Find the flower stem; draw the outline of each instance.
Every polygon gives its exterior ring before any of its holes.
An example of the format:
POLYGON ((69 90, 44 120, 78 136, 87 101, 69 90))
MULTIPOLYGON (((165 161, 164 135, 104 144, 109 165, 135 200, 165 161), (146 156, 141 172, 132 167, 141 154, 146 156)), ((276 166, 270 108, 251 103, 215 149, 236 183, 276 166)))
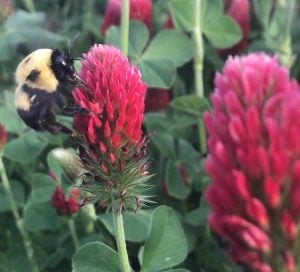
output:
MULTIPOLYGON (((290 31, 291 32, 292 21, 294 17, 295 13, 295 0, 288 0, 287 2, 282 4, 284 7, 286 16, 285 18, 285 22, 284 26, 282 30, 283 36, 281 43, 279 45, 279 54, 281 63, 287 67, 289 70, 293 64, 295 60, 293 53, 291 37, 290 31)), ((276 8, 280 8, 280 5, 279 7, 276 8)))
POLYGON ((24 4, 27 10, 32 13, 33 12, 35 12, 35 6, 33 0, 24 0, 24 4))
POLYGON ((129 30, 129 11, 130 5, 129 0, 122 0, 121 20, 121 50, 124 56, 127 56, 128 54, 128 48, 129 30))
POLYGON ((75 249, 78 250, 79 246, 78 237, 76 232, 76 228, 75 226, 73 217, 70 217, 68 220, 69 229, 71 234, 72 239, 74 244, 75 249))
POLYGON ((23 221, 19 213, 16 202, 14 198, 10 184, 7 176, 2 158, 2 153, 0 150, 0 173, 5 193, 7 197, 10 208, 12 212, 18 228, 21 234, 23 241, 31 267, 31 271, 34 272, 38 272, 39 270, 36 261, 34 257, 34 252, 31 240, 27 231, 24 226, 24 225, 23 221))
MULTIPOLYGON (((194 0, 194 33, 193 37, 194 37, 195 50, 194 57, 194 65, 195 87, 195 91, 196 95, 203 99, 204 95, 203 72, 203 61, 204 57, 203 42, 201 26, 201 0, 194 0)), ((203 120, 200 120, 198 125, 200 150, 201 154, 206 154, 206 137, 204 125, 203 120)))
POLYGON ((125 272, 130 272, 131 270, 127 252, 125 238, 123 221, 122 212, 118 206, 117 205, 113 205, 113 212, 114 226, 116 239, 118 251, 119 258, 121 266, 122 271, 125 272))

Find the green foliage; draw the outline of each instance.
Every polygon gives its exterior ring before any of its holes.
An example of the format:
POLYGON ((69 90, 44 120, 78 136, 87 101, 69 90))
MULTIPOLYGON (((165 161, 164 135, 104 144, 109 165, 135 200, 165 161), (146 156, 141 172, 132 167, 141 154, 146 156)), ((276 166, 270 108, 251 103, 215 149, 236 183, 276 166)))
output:
MULTIPOLYGON (((150 219, 151 211, 145 210, 138 210, 136 213, 132 212, 125 212, 123 216, 124 226, 125 237, 126 241, 134 242, 138 242, 140 243, 144 241, 145 241, 148 236, 150 225, 150 219)), ((111 214, 110 214, 104 213, 106 214, 100 214, 99 217, 100 221, 104 224, 108 231, 112 234, 114 234, 114 230, 113 221, 111 214)))
MULTIPOLYGON (((144 24, 136 22, 132 22, 130 26, 129 49, 129 56, 134 64, 136 64, 141 71, 144 80, 148 85, 149 87, 170 88, 174 82, 176 74, 176 68, 181 66, 192 59, 193 49, 192 42, 186 35, 174 30, 166 30, 158 32, 149 43, 149 33, 144 24)), ((120 48, 120 28, 114 26, 110 28, 106 37, 106 43, 115 45, 120 48)))
MULTIPOLYGON (((300 17, 292 15, 300 6, 296 1, 251 0, 251 23, 249 45, 239 53, 231 50, 242 38, 242 28, 227 14, 222 0, 201 0, 201 18, 195 18, 194 0, 153 0, 153 26, 150 30, 141 21, 130 21, 128 60, 138 67, 149 89, 166 89, 170 95, 170 101, 161 111, 149 110, 145 111, 143 128, 149 139, 149 171, 153 176, 148 183, 152 186, 147 191, 154 203, 148 203, 150 209, 139 209, 135 212, 123 211, 125 236, 131 265, 134 271, 149 272, 186 272, 190 271, 237 272, 242 270, 229 260, 227 253, 210 230, 208 224, 209 207, 205 200, 205 190, 210 181, 203 168, 205 156, 199 152, 198 125, 205 112, 210 111, 209 97, 214 88, 214 74, 221 69, 228 55, 243 54, 249 51, 264 51, 278 55, 282 63, 290 67, 293 78, 300 79, 300 45, 300 17), (196 47, 193 39, 195 22, 200 23, 204 46, 203 74, 205 97, 195 95, 194 55, 196 47), (173 28, 165 29, 164 24, 168 15, 172 20, 173 28)), ((71 49, 72 55, 76 60, 76 70, 80 69, 80 57, 95 43, 106 43, 120 47, 120 27, 112 25, 103 37, 100 31, 107 1, 52 1, 48 0, 34 1, 14 1, 14 12, 2 17, 2 7, 0 3, 0 123, 5 127, 9 137, 4 149, 4 164, 18 209, 34 246, 35 255, 41 272, 86 272, 101 271, 114 272, 121 271, 116 246, 112 215, 99 206, 85 205, 73 218, 80 249, 75 248, 69 228, 69 218, 58 213, 52 205, 52 197, 56 187, 60 185, 67 198, 71 189, 81 183, 82 177, 70 180, 52 152, 56 148, 74 148, 74 144, 67 136, 36 132, 26 127, 17 114, 14 104, 14 72, 19 61, 30 52, 38 48, 54 48, 67 49, 74 37, 79 34, 71 49)), ((24 246, 0 178, 0 272, 31 271, 24 246)), ((71 116, 57 115, 60 121, 71 128, 73 120, 71 116)), ((152 103, 159 104, 165 99, 157 95, 152 103)), ((65 90, 70 96, 72 90, 65 90)), ((131 201, 136 206, 136 198, 131 201)))
MULTIPOLYGON (((23 184, 18 181, 14 180, 10 180, 10 182, 12 189, 14 197, 16 198, 18 207, 23 207, 23 206, 25 203, 25 189, 23 185, 23 184)), ((9 211, 10 209, 7 197, 4 190, 3 185, 4 184, 0 184, 0 211, 2 212, 9 211)))
POLYGON ((174 213, 171 208, 160 206, 155 211, 153 214, 152 221, 151 230, 148 238, 143 249, 143 254, 141 272, 155 271, 159 271, 168 268, 172 267, 182 262, 186 258, 187 252, 187 244, 183 229, 182 228, 179 221, 174 213))
MULTIPOLYGON (((239 26, 233 19, 228 16, 224 15, 223 9, 223 5, 222 1, 218 0, 209 1, 205 0, 201 1, 202 7, 202 18, 197 18, 197 20, 201 20, 201 26, 203 30, 204 35, 215 48, 228 48, 232 46, 238 42, 241 38, 242 34, 239 26)), ((179 1, 181 0, 169 0, 170 9, 176 28, 187 31, 193 31, 195 18, 194 11, 194 0, 179 1)))
POLYGON ((104 272, 116 272, 121 271, 119 267, 119 261, 117 253, 103 243, 96 242, 92 242, 80 248, 75 254, 73 258, 73 272, 97 272, 99 271, 104 272))

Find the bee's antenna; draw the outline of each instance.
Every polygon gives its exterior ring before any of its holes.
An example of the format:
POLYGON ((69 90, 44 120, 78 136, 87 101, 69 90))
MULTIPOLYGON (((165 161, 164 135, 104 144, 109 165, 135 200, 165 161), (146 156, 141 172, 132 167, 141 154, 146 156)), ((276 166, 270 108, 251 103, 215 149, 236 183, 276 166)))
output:
POLYGON ((70 57, 71 55, 71 51, 74 45, 76 40, 77 40, 80 35, 80 32, 78 32, 73 38, 70 43, 68 47, 68 53, 70 57))

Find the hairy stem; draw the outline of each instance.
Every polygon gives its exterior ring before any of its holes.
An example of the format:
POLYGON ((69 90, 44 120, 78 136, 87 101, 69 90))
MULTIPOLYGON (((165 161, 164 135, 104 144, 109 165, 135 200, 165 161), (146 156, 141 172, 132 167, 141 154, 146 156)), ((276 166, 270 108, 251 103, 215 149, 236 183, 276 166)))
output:
POLYGON ((24 0, 24 4, 27 10, 32 13, 33 12, 35 12, 35 6, 33 0, 24 0))
POLYGON ((128 48, 129 30, 129 11, 130 5, 129 0, 122 0, 121 20, 121 50, 124 56, 127 56, 128 54, 128 48))
POLYGON ((113 207, 113 211, 114 227, 116 240, 117 244, 119 259, 122 271, 125 272, 131 272, 130 264, 129 261, 128 256, 125 239, 124 229, 122 213, 115 200, 113 207))
MULTIPOLYGON (((203 42, 201 26, 201 0, 194 0, 194 36, 193 34, 194 40, 195 49, 194 56, 194 67, 195 87, 195 91, 196 95, 203 99, 204 95, 203 72, 203 65, 204 55, 203 42)), ((199 137, 200 153, 205 155, 206 151, 206 137, 204 125, 203 120, 200 120, 198 125, 199 137)))
POLYGON ((68 220, 69 229, 70 231, 74 246, 77 251, 79 247, 78 237, 76 232, 76 228, 74 222, 74 220, 71 216, 68 220))

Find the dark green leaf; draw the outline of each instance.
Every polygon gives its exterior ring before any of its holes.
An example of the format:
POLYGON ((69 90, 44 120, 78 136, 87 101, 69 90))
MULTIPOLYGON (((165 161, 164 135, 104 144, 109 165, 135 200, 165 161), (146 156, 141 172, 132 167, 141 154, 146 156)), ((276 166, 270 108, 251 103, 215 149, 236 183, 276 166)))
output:
POLYGON ((167 162, 165 177, 167 185, 167 190, 169 195, 177 199, 182 200, 186 199, 186 198, 190 192, 190 189, 187 184, 186 185, 183 177, 182 177, 177 165, 174 161, 168 160, 168 164, 167 162))
POLYGON ((23 26, 25 25, 29 27, 38 26, 43 24, 45 20, 46 16, 45 13, 41 12, 35 12, 34 14, 26 12, 22 10, 17 10, 13 15, 9 17, 5 24, 5 27, 10 28, 18 28, 19 26, 23 26))
POLYGON ((267 29, 269 24, 270 16, 272 10, 273 4, 273 0, 263 0, 265 1, 257 0, 253 0, 253 3, 256 15, 257 15, 256 17, 260 22, 264 28, 265 29, 267 29))
POLYGON ((239 42, 242 36, 241 30, 238 24, 230 17, 226 15, 221 16, 216 18, 213 18, 208 22, 205 23, 203 27, 203 32, 206 37, 211 43, 215 48, 219 48, 219 49, 232 47, 234 45, 239 42))
POLYGON ((45 13, 41 12, 29 13, 21 10, 17 10, 13 15, 9 17, 5 25, 6 32, 8 36, 7 39, 11 46, 15 48, 21 43, 26 43, 31 48, 39 48, 44 46, 49 48, 55 46, 59 43, 66 42, 66 39, 62 36, 59 35, 44 28, 44 24, 46 17, 45 13))
POLYGON ((179 67, 187 62, 192 59, 193 55, 193 44, 191 40, 185 35, 175 30, 165 30, 159 32, 152 40, 150 44, 145 52, 142 57, 142 60, 154 62, 156 60, 170 60, 174 63, 175 67, 179 67))
POLYGON ((165 133, 154 133, 150 138, 150 142, 154 144, 161 153, 164 156, 168 158, 173 159, 176 157, 175 153, 174 144, 174 140, 171 134, 165 133))
POLYGON ((192 59, 193 53, 192 49, 193 45, 190 39, 185 35, 174 30, 165 30, 158 33, 151 41, 149 45, 140 57, 135 57, 135 63, 141 71, 143 79, 148 85, 150 87, 164 88, 168 90, 174 82, 176 74, 176 67, 181 66, 192 59))
POLYGON ((163 272, 191 272, 189 270, 185 269, 175 269, 173 270, 168 270, 163 272))
MULTIPOLYGON (((151 212, 144 210, 138 210, 137 213, 131 212, 125 212, 123 215, 124 225, 125 237, 127 241, 136 242, 141 242, 145 240, 148 236, 148 235, 150 228, 150 218, 151 212)), ((106 214, 101 214, 100 213, 99 218, 109 231, 110 233, 114 235, 114 228, 112 215, 110 214, 104 213, 106 214)))
POLYGON ((9 268, 9 262, 8 258, 4 253, 0 251, 0 272, 6 272, 10 271, 9 268))
MULTIPOLYGON (((14 96, 13 92, 7 91, 4 92, 4 97, 3 106, 0 107, 0 117, 1 123, 5 128, 7 132, 16 133, 21 133, 24 129, 26 127, 18 115, 15 108, 14 103, 14 96)), ((1 106, 1 101, 0 104, 1 106)))
POLYGON ((169 132, 169 127, 170 127, 172 123, 171 123, 170 119, 168 119, 166 115, 162 113, 152 112, 150 113, 146 113, 145 115, 144 122, 146 126, 148 133, 153 133, 151 132, 157 133, 164 132, 169 132))
POLYGON ((0 40, 0 53, 1 51, 0 57, 0 61, 6 61, 10 59, 11 55, 10 44, 9 46, 8 39, 8 34, 6 33, 1 33, 2 36, 0 40))
POLYGON ((186 220, 190 225, 195 226, 199 226, 207 224, 207 218, 210 211, 210 207, 206 206, 203 206, 189 212, 186 216, 186 220))
POLYGON ((178 0, 169 0, 169 6, 172 17, 172 20, 176 28, 185 31, 192 31, 194 26, 194 1, 192 0, 184 0, 186 1, 178 0))
POLYGON ((145 123, 147 130, 151 135, 149 138, 151 142, 155 145, 162 154, 162 155, 166 157, 175 159, 176 155, 175 154, 174 144, 174 140, 172 136, 169 131, 168 131, 171 125, 170 120, 167 119, 165 115, 158 113, 147 113, 145 116, 145 123))
POLYGON ((136 21, 131 21, 130 24, 129 43, 129 56, 134 59, 138 58, 143 52, 144 49, 149 39, 149 32, 147 28, 143 23, 136 21))
POLYGON ((37 173, 33 176, 32 187, 32 200, 36 202, 43 202, 50 201, 50 200, 55 189, 55 183, 53 179, 48 175, 41 173, 37 173))
POLYGON ((144 60, 137 64, 137 65, 141 72, 143 80, 147 83, 148 87, 152 87, 168 89, 170 88, 174 81, 176 76, 176 69, 174 64, 171 60, 163 59, 157 59, 155 60, 144 60))
POLYGON ((117 253, 105 244, 98 242, 93 242, 88 244, 81 247, 74 255, 72 260, 73 272, 116 272, 121 271, 119 265, 119 261, 117 253))
POLYGON ((203 28, 205 24, 210 23, 210 21, 214 20, 219 17, 224 15, 224 9, 223 0, 204 0, 202 4, 202 22, 203 28))
POLYGON ((201 161, 199 153, 193 146, 190 142, 186 141, 187 140, 180 139, 179 142, 178 158, 181 163, 182 163, 189 178, 189 183, 194 183, 200 180, 203 175, 203 172, 199 164, 200 160, 201 161))
MULTIPOLYGON (((10 181, 10 185, 16 202, 18 207, 23 207, 25 203, 25 189, 23 185, 19 181, 11 180, 10 181)), ((3 211, 8 211, 11 209, 8 201, 6 193, 3 186, 3 183, 1 183, 0 186, 0 211, 5 212, 3 211)))
MULTIPOLYGON (((128 53, 129 57, 133 59, 133 62, 137 61, 137 59, 141 56, 144 49, 149 38, 149 33, 147 28, 143 23, 135 21, 131 21, 130 24, 128 47, 128 53)), ((111 26, 106 33, 106 44, 112 44, 119 48, 121 47, 120 42, 120 27, 115 26, 111 26)))
POLYGON ((10 247, 8 252, 7 253, 7 257, 9 258, 10 266, 10 270, 4 272, 24 272, 31 271, 30 267, 31 268, 26 251, 22 243, 16 242, 10 247))
POLYGON ((41 153, 47 145, 48 143, 39 138, 37 132, 30 130, 30 131, 22 135, 18 138, 14 139, 10 141, 5 145, 4 152, 4 156, 9 159, 13 161, 15 161, 23 163, 28 163, 28 162, 36 160, 37 158, 41 153))
POLYGON ((31 231, 48 230, 52 230, 57 229, 57 228, 59 224, 59 218, 57 214, 55 209, 51 206, 51 202, 50 201, 48 202, 38 203, 30 201, 26 206, 25 208, 24 219, 24 223, 26 228, 31 231))
POLYGON ((178 219, 174 213, 172 209, 165 206, 159 206, 155 211, 153 215, 150 234, 144 248, 142 268, 141 269, 142 272, 150 272, 157 271, 169 268, 182 262, 186 258, 188 251, 187 242, 185 237, 184 232, 178 219))
POLYGON ((184 96, 181 96, 176 98, 171 102, 170 106, 177 111, 181 113, 192 115, 199 117, 201 117, 204 111, 206 111, 210 109, 210 105, 207 99, 205 98, 201 98, 195 95, 188 95, 184 96))
POLYGON ((60 179, 63 172, 63 170, 61 164, 54 158, 53 153, 52 151, 48 153, 47 158, 47 163, 50 170, 53 171, 54 175, 59 179, 60 179))

